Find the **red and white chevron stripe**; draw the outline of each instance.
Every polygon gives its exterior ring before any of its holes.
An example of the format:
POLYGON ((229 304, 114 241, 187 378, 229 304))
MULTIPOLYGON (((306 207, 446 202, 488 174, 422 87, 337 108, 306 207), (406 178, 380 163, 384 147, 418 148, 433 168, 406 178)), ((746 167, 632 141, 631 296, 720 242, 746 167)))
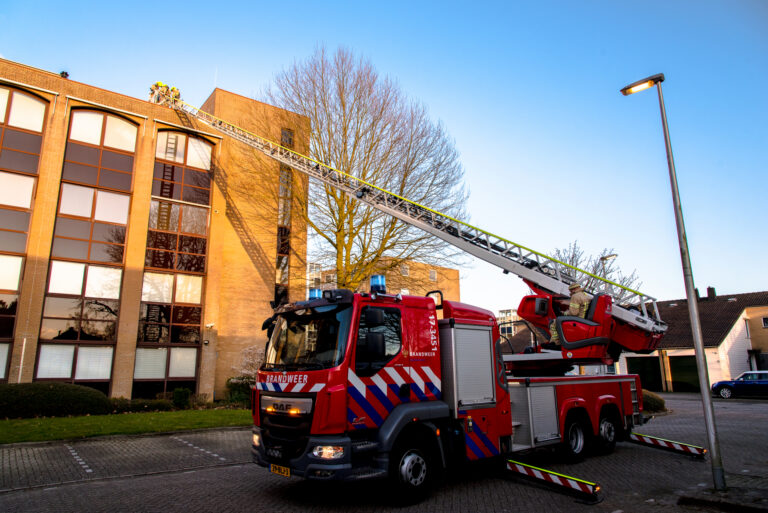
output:
POLYGON ((690 454, 695 456, 702 457, 707 453, 706 449, 702 447, 664 439, 647 435, 636 433, 630 433, 629 440, 636 443, 662 448, 686 454, 690 454))
POLYGON ((597 484, 566 476, 513 461, 508 459, 507 464, 507 469, 529 477, 567 488, 577 492, 594 495, 598 492, 601 487, 597 484))

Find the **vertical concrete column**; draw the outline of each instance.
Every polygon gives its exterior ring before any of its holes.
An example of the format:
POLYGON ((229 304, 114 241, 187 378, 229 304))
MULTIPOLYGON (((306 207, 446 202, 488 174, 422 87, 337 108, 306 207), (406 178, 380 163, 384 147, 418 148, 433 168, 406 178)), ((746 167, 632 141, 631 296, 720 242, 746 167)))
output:
POLYGON ((155 150, 155 122, 151 119, 143 119, 139 128, 134 167, 134 182, 126 241, 125 262, 121 295, 119 320, 113 367, 111 397, 131 397, 141 298, 152 185, 155 150))
POLYGON ((662 388, 664 392, 673 392, 673 384, 670 365, 668 353, 666 350, 659 350, 659 361, 661 373, 662 381, 662 388))

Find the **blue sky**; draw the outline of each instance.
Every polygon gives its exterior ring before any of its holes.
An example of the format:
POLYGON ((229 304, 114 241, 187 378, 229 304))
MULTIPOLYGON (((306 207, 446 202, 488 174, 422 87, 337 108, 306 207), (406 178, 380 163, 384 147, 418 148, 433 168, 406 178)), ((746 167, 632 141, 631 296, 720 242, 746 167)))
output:
MULTIPOLYGON (((609 246, 619 255, 616 264, 627 272, 637 269, 645 293, 663 300, 685 296, 656 90, 623 98, 620 87, 657 72, 667 75, 663 87, 696 284, 701 291, 712 285, 722 294, 768 290, 765 181, 768 164, 768 100, 763 92, 768 80, 768 3, 759 0, 618 2, 614 1, 510 2, 387 2, 383 8, 367 2, 185 2, 11 2, 0 9, 0 56, 52 72, 68 70, 71 79, 144 99, 150 83, 160 80, 179 86, 186 101, 200 105, 215 86, 248 96, 257 97, 278 71, 312 54, 317 45, 344 46, 368 58, 381 73, 396 79, 406 94, 426 104, 434 119, 442 121, 457 144, 470 192, 470 223, 544 253, 576 240, 590 254, 609 246)), ((494 310, 515 307, 527 288, 517 279, 481 262, 462 270, 462 300, 494 310)))

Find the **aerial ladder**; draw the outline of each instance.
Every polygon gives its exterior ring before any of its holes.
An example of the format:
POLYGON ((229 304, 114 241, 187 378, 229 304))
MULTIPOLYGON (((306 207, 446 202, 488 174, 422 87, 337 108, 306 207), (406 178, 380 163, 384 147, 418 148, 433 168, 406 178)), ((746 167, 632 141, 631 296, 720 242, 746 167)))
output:
POLYGON ((191 118, 255 149, 268 157, 307 175, 317 181, 335 188, 358 200, 428 233, 482 260, 520 277, 536 293, 523 298, 518 309, 518 315, 543 331, 548 333, 551 323, 556 323, 562 349, 555 351, 538 350, 532 354, 506 356, 508 368, 524 370, 528 365, 539 370, 544 360, 561 360, 565 364, 592 362, 613 363, 623 351, 646 353, 654 351, 668 326, 660 318, 655 298, 563 262, 429 208, 259 136, 177 99, 168 98, 167 103, 186 122, 191 118), (569 298, 569 285, 578 282, 592 299, 585 318, 561 316, 555 303, 569 298))

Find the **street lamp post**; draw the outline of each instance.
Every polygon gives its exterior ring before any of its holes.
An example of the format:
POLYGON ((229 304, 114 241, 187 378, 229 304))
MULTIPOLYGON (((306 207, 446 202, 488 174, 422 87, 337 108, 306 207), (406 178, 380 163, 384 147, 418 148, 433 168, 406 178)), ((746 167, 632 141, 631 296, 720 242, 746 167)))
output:
POLYGON ((708 440, 709 444, 714 486, 716 490, 725 490, 726 486, 715 422, 713 406, 711 399, 708 372, 704 350, 702 332, 686 235, 680 198, 667 122, 666 114, 661 85, 665 78, 663 74, 657 74, 628 85, 619 91, 626 96, 656 86, 658 93, 673 200, 685 286, 688 305, 702 401, 708 440))
MULTIPOLYGON (((603 256, 599 258, 600 261, 602 266, 602 277, 606 279, 607 279, 606 270, 606 261, 608 261, 617 258, 618 255, 614 253, 603 256)), ((607 282, 603 282, 604 290, 607 288, 607 282)))

